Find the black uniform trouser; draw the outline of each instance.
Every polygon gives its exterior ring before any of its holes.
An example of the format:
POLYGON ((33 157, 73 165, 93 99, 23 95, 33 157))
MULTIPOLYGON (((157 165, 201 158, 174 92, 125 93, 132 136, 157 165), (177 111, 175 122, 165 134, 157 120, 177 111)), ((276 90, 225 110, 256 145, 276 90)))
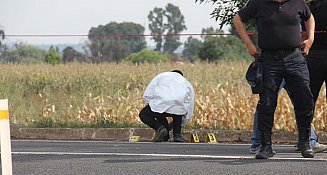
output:
POLYGON ((156 130, 163 125, 168 131, 169 129, 168 122, 166 118, 167 117, 172 117, 173 119, 173 133, 174 135, 179 134, 181 134, 182 116, 184 115, 178 115, 166 113, 161 113, 153 112, 150 107, 151 106, 147 105, 140 111, 139 116, 142 122, 146 124, 150 127, 156 130))
POLYGON ((257 105, 258 119, 258 129, 261 131, 271 131, 273 126, 274 114, 277 104, 278 93, 279 87, 284 77, 288 89, 290 93, 290 97, 293 103, 294 107, 297 124, 298 128, 310 128, 312 120, 313 114, 313 99, 311 91, 309 85, 310 81, 309 77, 309 73, 306 61, 302 54, 299 50, 286 53, 282 52, 275 54, 268 52, 263 51, 261 57, 263 68, 263 78, 264 86, 263 91, 260 95, 259 101, 257 105))
MULTIPOLYGON (((318 98, 321 88, 324 82, 325 82, 325 85, 327 85, 327 47, 326 50, 315 50, 311 49, 308 56, 307 57, 307 61, 308 67, 310 74, 310 86, 313 96, 314 102, 316 102, 318 98)), ((327 93, 327 87, 326 89, 326 95, 327 93)), ((327 95, 326 98, 327 100, 327 95)))

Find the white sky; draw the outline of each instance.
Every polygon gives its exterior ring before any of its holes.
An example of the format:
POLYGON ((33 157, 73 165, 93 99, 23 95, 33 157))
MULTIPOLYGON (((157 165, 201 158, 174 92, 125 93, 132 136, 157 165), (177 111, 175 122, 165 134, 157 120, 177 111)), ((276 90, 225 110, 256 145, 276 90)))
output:
MULTIPOLYGON (((178 6, 184 16, 186 25, 188 29, 181 33, 201 33, 202 28, 212 27, 219 28, 218 23, 209 15, 215 7, 210 3, 202 3, 204 4, 195 3, 195 0, 0 0, 0 26, 4 29, 6 34, 11 35, 38 34, 36 35, 49 34, 88 34, 89 28, 104 25, 110 22, 133 22, 143 25, 146 29, 144 34, 150 34, 148 27, 148 13, 156 7, 164 8, 169 2, 178 6)), ((58 44, 83 43, 86 38, 76 37, 48 37, 44 38, 20 37, 8 37, 4 42, 12 42, 21 41, 33 44, 58 44)), ((150 40, 147 39, 148 45, 150 40)), ((185 36, 182 40, 188 37, 185 36)))

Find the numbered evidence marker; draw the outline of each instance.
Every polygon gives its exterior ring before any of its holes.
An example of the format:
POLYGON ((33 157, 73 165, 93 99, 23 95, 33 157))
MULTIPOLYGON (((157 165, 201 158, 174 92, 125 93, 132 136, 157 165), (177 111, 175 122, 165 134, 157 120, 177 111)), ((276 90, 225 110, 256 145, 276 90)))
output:
POLYGON ((195 143, 199 143, 200 142, 198 134, 195 134, 191 133, 190 143, 191 142, 195 143))
POLYGON ((205 141, 207 143, 216 143, 217 142, 215 137, 214 133, 207 133, 205 141))
POLYGON ((0 102, 0 132, 1 152, 1 159, 2 171, 2 175, 12 175, 12 165, 11 148, 10 133, 9 116, 8 103, 8 99, 1 99, 0 102))
POLYGON ((129 142, 138 142, 140 137, 141 136, 134 136, 134 128, 131 128, 129 131, 130 135, 129 133, 129 142))

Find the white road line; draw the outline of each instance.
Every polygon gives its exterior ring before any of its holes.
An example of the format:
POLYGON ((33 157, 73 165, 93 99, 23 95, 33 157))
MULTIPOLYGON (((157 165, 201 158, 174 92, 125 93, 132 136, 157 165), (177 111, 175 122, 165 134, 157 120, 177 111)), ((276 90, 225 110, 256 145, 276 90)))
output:
MULTIPOLYGON (((242 143, 203 143, 205 142, 198 143, 194 143, 184 142, 186 143, 178 142, 142 142, 136 142, 130 143, 127 141, 105 141, 89 140, 85 141, 75 140, 12 140, 12 142, 35 142, 54 143, 101 143, 120 144, 166 144, 170 145, 168 144, 174 145, 172 144, 182 145, 180 144, 189 145, 222 145, 241 146, 246 145, 248 146, 252 144, 242 143)), ((274 144, 273 147, 294 147, 294 145, 282 144, 274 144)))
MULTIPOLYGON (((177 157, 196 158, 200 158, 221 159, 254 159, 254 156, 226 156, 206 155, 191 155, 171 154, 145 154, 125 153, 80 153, 60 152, 12 152, 13 155, 69 155, 90 156, 138 156, 159 157, 177 157)), ((320 161, 327 161, 327 158, 300 158, 282 157, 284 158, 278 157, 273 157, 269 159, 276 160, 291 160, 320 161)))

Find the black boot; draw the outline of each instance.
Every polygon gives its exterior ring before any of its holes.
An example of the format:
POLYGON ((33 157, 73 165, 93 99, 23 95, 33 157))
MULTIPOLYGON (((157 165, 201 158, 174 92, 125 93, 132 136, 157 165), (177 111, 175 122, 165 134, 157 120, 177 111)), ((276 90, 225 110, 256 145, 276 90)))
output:
POLYGON ((174 142, 186 142, 186 141, 182 136, 181 134, 175 134, 174 137, 174 142))
POLYGON ((155 132, 154 139, 153 137, 153 142, 162 142, 164 137, 168 134, 168 133, 167 129, 163 126, 160 126, 155 132))
POLYGON ((312 158, 314 157, 314 153, 312 149, 310 148, 309 144, 310 128, 299 128, 298 131, 298 147, 301 151, 302 156, 305 158, 312 158))
POLYGON ((261 146, 260 150, 258 154, 256 154, 255 158, 258 159, 267 159, 271 157, 273 157, 273 153, 271 145, 272 145, 271 142, 271 131, 261 131, 259 132, 261 139, 261 146))
POLYGON ((167 135, 163 137, 163 141, 166 142, 168 142, 170 138, 169 130, 167 135))

